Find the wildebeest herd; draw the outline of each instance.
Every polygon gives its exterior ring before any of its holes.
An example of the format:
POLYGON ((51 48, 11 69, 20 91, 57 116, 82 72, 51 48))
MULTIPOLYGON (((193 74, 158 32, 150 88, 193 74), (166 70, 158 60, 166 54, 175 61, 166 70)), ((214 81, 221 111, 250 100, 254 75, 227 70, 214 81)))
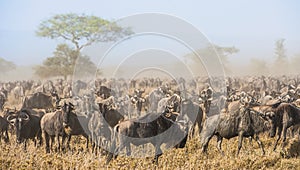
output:
POLYGON ((161 147, 164 143, 166 147, 179 148, 184 148, 188 139, 200 137, 201 150, 203 154, 207 154, 208 143, 213 136, 217 137, 217 147, 221 154, 225 153, 221 150, 222 138, 229 139, 235 137, 239 138, 237 155, 240 151, 244 137, 256 140, 262 151, 265 155, 264 143, 259 138, 260 134, 266 134, 271 138, 275 137, 273 151, 281 140, 283 149, 286 144, 287 133, 292 136, 299 135, 300 115, 300 78, 284 76, 278 77, 251 76, 247 77, 232 77, 224 79, 218 78, 199 77, 192 80, 187 80, 180 78, 173 80, 158 78, 146 78, 134 80, 116 79, 102 79, 86 82, 79 80, 73 82, 60 79, 44 81, 28 81, 0 82, 0 109, 2 113, 0 120, 0 136, 6 143, 13 142, 9 136, 16 136, 16 142, 23 145, 25 151, 30 139, 34 142, 34 146, 45 146, 45 152, 63 152, 70 149, 71 137, 80 135, 86 138, 86 149, 92 144, 92 152, 96 154, 100 151, 106 153, 108 163, 126 148, 126 155, 131 155, 131 145, 139 146, 149 143, 154 146, 155 156, 153 162, 158 163, 158 158, 163 152, 161 147), (198 131, 199 135, 194 132, 198 131))

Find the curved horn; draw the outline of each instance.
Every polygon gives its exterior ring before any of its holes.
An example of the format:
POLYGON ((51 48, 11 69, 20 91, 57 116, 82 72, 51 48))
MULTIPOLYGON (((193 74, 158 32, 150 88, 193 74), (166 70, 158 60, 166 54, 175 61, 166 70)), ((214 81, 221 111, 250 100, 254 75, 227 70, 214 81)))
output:
POLYGON ((13 115, 9 115, 7 118, 8 123, 9 122, 14 119, 15 119, 15 116, 13 115))
POLYGON ((273 112, 268 112, 264 114, 267 115, 265 116, 271 117, 275 116, 275 113, 273 112))
POLYGON ((29 116, 28 113, 25 113, 25 118, 21 118, 25 121, 28 121, 29 120, 29 116))
POLYGON ((246 104, 244 100, 244 98, 242 98, 241 97, 240 102, 244 107, 246 104))
POLYGON ((177 112, 172 112, 173 115, 179 116, 180 114, 177 112))

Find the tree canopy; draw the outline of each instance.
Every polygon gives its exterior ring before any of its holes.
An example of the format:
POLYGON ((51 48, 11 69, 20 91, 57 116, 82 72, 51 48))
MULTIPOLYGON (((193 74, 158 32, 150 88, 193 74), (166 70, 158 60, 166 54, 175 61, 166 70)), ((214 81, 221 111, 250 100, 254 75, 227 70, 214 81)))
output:
POLYGON ((0 57, 0 72, 3 73, 7 72, 16 68, 16 65, 12 62, 6 60, 0 57))
POLYGON ((68 76, 72 75, 75 69, 75 66, 80 68, 81 73, 95 73, 97 68, 96 67, 94 63, 89 59, 89 57, 81 55, 79 51, 76 50, 69 47, 68 45, 64 44, 59 44, 54 52, 52 57, 48 57, 43 63, 42 65, 36 67, 35 70, 35 74, 42 78, 47 78, 52 77, 63 76, 66 80, 67 76, 68 76))
POLYGON ((217 53, 224 67, 225 72, 229 73, 230 72, 231 72, 228 65, 229 61, 228 60, 228 56, 232 55, 238 52, 239 52, 239 50, 233 46, 231 47, 223 47, 216 45, 210 44, 206 48, 198 49, 196 52, 197 54, 196 56, 195 53, 191 53, 184 56, 187 62, 190 61, 191 61, 192 67, 191 65, 192 69, 194 67, 197 73, 198 72, 205 72, 208 70, 205 70, 204 66, 199 66, 199 60, 198 56, 199 54, 201 58, 202 57, 206 58, 206 61, 211 62, 219 62, 217 61, 213 61, 215 58, 217 53))
POLYGON ((123 28, 117 25, 117 23, 106 20, 96 16, 88 16, 84 14, 80 15, 72 13, 67 14, 62 14, 56 15, 49 19, 41 22, 36 32, 37 36, 43 37, 47 37, 52 39, 56 39, 61 38, 73 44, 78 52, 85 47, 93 44, 99 42, 107 42, 114 41, 125 36, 132 34, 131 28, 123 28))
POLYGON ((57 46, 56 50, 53 54, 53 56, 46 59, 41 66, 37 66, 35 70, 36 75, 43 78, 58 76, 63 76, 65 79, 68 76, 73 74, 75 67, 80 67, 80 73, 95 73, 97 69, 94 63, 90 60, 88 56, 83 56, 80 52, 83 48, 99 42, 107 42, 114 41, 125 36, 132 34, 131 28, 124 28, 118 25, 114 22, 106 20, 96 16, 89 16, 84 14, 80 15, 72 13, 68 14, 59 14, 54 16, 49 19, 42 21, 37 30, 36 35, 41 37, 45 37, 53 39, 62 39, 69 43, 73 44, 74 48, 69 47, 67 44, 61 44, 57 46))
POLYGON ((288 59, 286 55, 286 51, 284 43, 285 39, 280 39, 275 42, 275 59, 274 66, 273 70, 275 74, 284 75, 284 74, 288 74, 289 70, 289 66, 288 59))

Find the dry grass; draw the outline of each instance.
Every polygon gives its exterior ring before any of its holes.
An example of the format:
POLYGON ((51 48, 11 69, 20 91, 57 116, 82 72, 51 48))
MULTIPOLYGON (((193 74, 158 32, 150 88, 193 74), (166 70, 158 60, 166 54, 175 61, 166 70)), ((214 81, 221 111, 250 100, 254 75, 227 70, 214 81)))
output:
POLYGON ((243 147, 239 156, 235 156, 237 148, 237 137, 230 140, 224 140, 223 145, 223 149, 225 152, 225 156, 220 155, 216 148, 216 139, 213 137, 208 149, 208 155, 204 155, 200 153, 200 146, 198 138, 191 140, 184 149, 172 149, 167 151, 160 157, 158 166, 152 164, 152 158, 139 158, 119 157, 108 165, 105 165, 105 156, 96 156, 89 151, 82 151, 84 147, 84 140, 79 140, 79 144, 72 143, 72 150, 65 153, 56 153, 46 154, 44 148, 44 147, 37 148, 33 146, 33 142, 30 142, 26 153, 21 146, 14 143, 15 140, 13 136, 10 144, 1 143, 0 162, 0 169, 108 169, 190 169, 300 169, 300 161, 299 157, 293 158, 290 156, 298 156, 300 152, 299 142, 295 142, 295 140, 291 140, 291 144, 288 145, 286 151, 286 155, 289 155, 289 159, 280 152, 273 152, 272 148, 274 140, 262 136, 262 141, 265 143, 266 155, 262 157, 261 151, 256 142, 250 143, 246 138, 243 147))
MULTIPOLYGON (((218 151, 216 147, 216 140, 214 137, 211 141, 208 148, 208 155, 203 155, 200 151, 200 144, 198 136, 187 143, 186 148, 182 149, 172 149, 167 151, 160 157, 158 166, 154 165, 152 162, 153 157, 147 158, 141 158, 119 157, 108 165, 105 165, 106 157, 104 156, 95 155, 89 151, 83 151, 85 147, 85 139, 77 140, 73 138, 76 143, 72 143, 72 150, 65 153, 54 153, 46 154, 45 151, 44 146, 37 148, 34 145, 30 140, 26 153, 23 149, 22 145, 15 145, 15 136, 10 136, 10 144, 5 144, 3 140, 0 143, 0 169, 72 169, 157 169, 242 169, 300 169, 300 140, 291 139, 287 145, 285 151, 280 151, 279 146, 276 152, 272 151, 275 139, 271 139, 265 136, 261 136, 261 140, 264 144, 266 153, 263 157, 261 154, 261 150, 254 140, 251 145, 247 139, 244 140, 243 147, 238 158, 236 155, 238 141, 237 137, 230 140, 224 139, 222 146, 226 156, 222 156, 218 151)), ((21 103, 9 96, 10 103, 6 106, 16 106, 17 110, 21 105, 21 103)))

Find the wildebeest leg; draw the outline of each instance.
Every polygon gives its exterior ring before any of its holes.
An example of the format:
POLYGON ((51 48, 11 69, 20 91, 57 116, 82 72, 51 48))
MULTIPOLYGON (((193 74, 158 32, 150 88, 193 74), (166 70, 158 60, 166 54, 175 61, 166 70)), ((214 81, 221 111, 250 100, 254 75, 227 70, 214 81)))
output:
POLYGON ((67 146, 67 147, 70 151, 71 148, 70 146, 71 138, 73 136, 70 135, 68 135, 67 146))
POLYGON ((6 128, 5 132, 5 136, 4 140, 7 144, 9 141, 8 130, 6 128))
POLYGON ((300 142, 300 128, 298 127, 297 126, 297 132, 296 130, 297 133, 298 139, 300 142))
POLYGON ((26 151, 27 145, 27 139, 25 139, 24 142, 24 149, 23 147, 24 151, 26 151))
POLYGON ((60 150, 60 138, 58 134, 56 135, 57 143, 57 152, 61 151, 60 150))
POLYGON ((116 159, 118 154, 120 150, 120 146, 116 148, 114 149, 116 150, 111 150, 112 153, 109 153, 107 157, 106 164, 108 164, 113 158, 116 159))
POLYGON ((92 140, 92 152, 96 154, 94 155, 97 155, 98 147, 99 146, 98 141, 98 137, 94 137, 96 136, 92 137, 91 142, 92 140))
POLYGON ((48 134, 44 132, 44 134, 46 145, 46 153, 50 153, 50 149, 49 142, 50 138, 48 134))
POLYGON ((37 143, 35 138, 32 139, 34 143, 35 148, 36 146, 37 148, 37 143))
POLYGON ((256 135, 255 138, 256 141, 260 147, 262 151, 262 155, 265 155, 264 146, 262 142, 260 140, 258 135, 256 135))
POLYGON ((110 150, 110 152, 111 152, 113 153, 109 153, 107 157, 106 164, 108 164, 113 158, 116 159, 120 151, 122 151, 126 145, 126 143, 128 143, 126 140, 125 142, 122 140, 120 140, 120 144, 117 148, 116 145, 116 139, 113 139, 110 150))
POLYGON ((43 143, 42 134, 40 131, 37 136, 37 138, 39 141, 39 146, 42 146, 43 143))
POLYGON ((62 147, 61 147, 63 152, 66 151, 65 145, 65 141, 66 137, 64 134, 62 137, 62 147))
POLYGON ((282 129, 282 127, 280 127, 279 126, 278 130, 277 134, 278 132, 277 136, 278 136, 274 146, 273 151, 275 151, 279 141, 281 137, 282 129))
POLYGON ((194 123, 193 126, 192 125, 189 131, 189 132, 188 136, 190 140, 191 139, 194 137, 195 130, 195 127, 196 123, 194 123))
POLYGON ((92 153, 96 153, 94 154, 97 155, 97 150, 95 150, 96 146, 95 141, 93 141, 92 144, 92 153))
POLYGON ((202 153, 207 153, 207 150, 209 142, 213 136, 213 133, 211 136, 211 134, 208 136, 204 137, 203 141, 204 140, 203 142, 202 140, 202 153))
POLYGON ((282 148, 283 150, 286 144, 286 139, 287 131, 287 127, 285 124, 283 127, 283 135, 282 144, 282 148))
POLYGON ((221 148, 222 142, 223 137, 222 137, 219 135, 217 135, 217 147, 220 153, 224 156, 224 153, 221 148))
POLYGON ((86 149, 88 152, 89 140, 89 136, 86 135, 85 137, 86 139, 86 149))
POLYGON ((126 155, 129 156, 131 155, 131 147, 129 142, 126 147, 126 155))
POLYGON ((239 141, 238 146, 237 157, 239 154, 240 150, 242 147, 243 138, 244 132, 243 131, 239 133, 239 141))
POLYGON ((55 142, 55 136, 50 136, 51 142, 50 148, 52 151, 52 147, 55 142))
POLYGON ((160 147, 160 145, 155 146, 156 149, 155 150, 155 156, 153 162, 154 163, 157 165, 158 165, 158 158, 162 155, 162 151, 160 147))
POLYGON ((92 153, 95 153, 96 143, 97 137, 95 137, 95 134, 92 130, 91 133, 89 136, 89 140, 91 143, 92 149, 92 153))

